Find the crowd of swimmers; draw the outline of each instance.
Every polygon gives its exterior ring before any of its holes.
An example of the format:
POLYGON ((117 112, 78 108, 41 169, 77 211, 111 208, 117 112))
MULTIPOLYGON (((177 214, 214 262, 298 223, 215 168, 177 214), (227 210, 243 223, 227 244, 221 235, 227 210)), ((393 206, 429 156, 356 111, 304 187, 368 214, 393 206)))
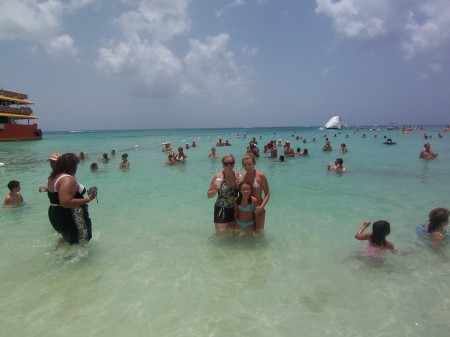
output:
MULTIPOLYGON (((263 237, 266 212, 265 208, 270 198, 269 184, 266 175, 260 171, 255 170, 256 160, 260 155, 257 139, 253 137, 250 141, 242 160, 242 165, 246 171, 244 175, 233 169, 235 162, 233 155, 227 154, 222 157, 223 171, 214 175, 207 193, 209 199, 217 195, 214 210, 214 221, 217 235, 223 235, 229 231, 235 239, 242 233, 249 239, 255 237, 263 237)), ((380 220, 373 223, 371 232, 366 232, 372 223, 367 219, 355 234, 356 240, 368 240, 368 245, 363 251, 369 256, 379 259, 384 251, 398 252, 394 247, 393 243, 386 239, 391 230, 390 222, 384 220, 380 220)), ((430 211, 428 223, 417 227, 416 232, 432 239, 433 245, 437 246, 447 237, 446 229, 449 219, 449 210, 445 208, 437 208, 430 211)), ((81 186, 74 177, 79 161, 88 159, 86 153, 80 152, 78 156, 71 154, 63 155, 73 161, 71 176, 73 181, 80 190, 77 195, 71 196, 70 200, 57 206, 68 207, 81 207, 84 211, 84 217, 90 222, 86 204, 97 196, 97 191, 81 191, 81 186), (87 192, 87 197, 82 196, 87 192)), ((284 162, 286 157, 309 156, 307 147, 302 151, 299 147, 294 151, 288 139, 284 143, 280 140, 270 140, 264 147, 263 152, 267 154, 269 158, 276 158, 280 162, 284 162), (283 147, 283 154, 278 157, 278 147, 283 147)), ((59 175, 68 176, 63 169, 64 163, 58 164, 61 157, 58 153, 53 153, 48 159, 54 177, 49 177, 49 185, 39 187, 40 192, 53 193, 53 184, 57 187, 57 181, 51 180, 59 175)), ((9 192, 4 199, 4 206, 12 206, 24 204, 24 199, 21 194, 20 181, 12 180, 7 185, 9 192)), ((179 146, 176 152, 172 151, 171 142, 163 143, 162 152, 169 152, 166 164, 171 165, 184 161, 187 157, 183 147, 179 146)), ((426 160, 435 158, 439 155, 432 151, 430 143, 425 143, 418 157, 426 160)), ((343 159, 339 157, 335 160, 334 164, 328 163, 327 170, 343 173, 347 170, 343 164, 343 159)), ((227 139, 224 143, 220 137, 218 141, 207 156, 211 158, 219 157, 215 147, 232 146, 227 139)), ((79 243, 78 239, 73 237, 61 230, 61 225, 55 226, 56 220, 50 217, 50 222, 64 236, 70 237, 69 243, 79 243)), ((123 153, 118 168, 127 170, 130 166, 127 153, 123 153)), ((115 150, 111 150, 111 159, 106 152, 97 160, 107 164, 115 155, 115 150)), ((329 139, 325 137, 325 143, 322 150, 326 152, 333 151, 329 139)), ((339 148, 340 153, 348 152, 347 144, 342 143, 339 148)), ((89 166, 92 171, 98 170, 98 162, 94 162, 89 166)), ((198 147, 194 140, 191 145, 186 144, 186 149, 198 147)), ((302 138, 297 136, 297 140, 302 140, 302 138)), ((90 233, 87 240, 91 239, 90 233)), ((303 143, 308 142, 304 138, 303 143)), ((66 188, 62 184, 61 189, 66 188)))

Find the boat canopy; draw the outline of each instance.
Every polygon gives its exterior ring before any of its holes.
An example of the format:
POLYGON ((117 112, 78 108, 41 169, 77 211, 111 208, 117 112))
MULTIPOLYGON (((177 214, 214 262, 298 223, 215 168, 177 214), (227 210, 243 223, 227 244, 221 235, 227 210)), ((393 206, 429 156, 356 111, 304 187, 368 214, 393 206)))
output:
POLYGON ((33 102, 25 99, 20 99, 6 96, 0 95, 0 100, 3 100, 20 104, 34 104, 33 102))
POLYGON ((37 119, 38 117, 33 115, 17 114, 6 113, 0 112, 0 117, 10 117, 20 119, 37 119))

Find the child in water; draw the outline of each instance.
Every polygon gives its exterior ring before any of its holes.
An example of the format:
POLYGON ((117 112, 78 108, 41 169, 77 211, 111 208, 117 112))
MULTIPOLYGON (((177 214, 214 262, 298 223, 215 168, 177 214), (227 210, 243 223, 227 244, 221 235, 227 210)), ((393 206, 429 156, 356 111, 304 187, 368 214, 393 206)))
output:
POLYGON ((342 158, 338 158, 335 160, 335 164, 334 166, 330 163, 328 163, 327 168, 329 171, 332 170, 336 172, 346 172, 346 168, 343 165, 343 160, 342 158))
POLYGON ((234 208, 235 215, 236 225, 233 231, 233 237, 237 237, 242 230, 244 230, 247 238, 249 239, 253 237, 253 232, 255 229, 255 218, 254 209, 258 206, 258 202, 256 198, 251 195, 251 191, 252 192, 250 183, 243 181, 240 185, 239 192, 239 196, 235 199, 234 208))
POLYGON ((4 206, 19 205, 24 203, 24 200, 20 192, 21 188, 20 186, 20 182, 15 180, 11 180, 7 185, 10 191, 10 193, 5 196, 4 202, 4 206))
POLYGON ((394 254, 396 251, 393 244, 385 239, 390 233, 390 223, 384 220, 376 221, 372 226, 372 233, 364 233, 365 230, 370 226, 371 222, 369 221, 365 221, 362 227, 356 232, 355 237, 358 240, 368 240, 368 246, 362 251, 367 255, 377 259, 382 258, 383 254, 386 250, 390 250, 394 254))

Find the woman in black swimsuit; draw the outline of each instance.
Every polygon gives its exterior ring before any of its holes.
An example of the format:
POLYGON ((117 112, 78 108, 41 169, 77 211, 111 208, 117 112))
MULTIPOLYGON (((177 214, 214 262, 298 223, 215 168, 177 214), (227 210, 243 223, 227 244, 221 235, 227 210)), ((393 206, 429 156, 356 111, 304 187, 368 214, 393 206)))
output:
POLYGON ((239 179, 238 178, 240 173, 233 171, 235 160, 233 154, 225 154, 222 158, 223 171, 219 172, 213 176, 207 194, 208 198, 213 198, 217 192, 218 196, 214 206, 214 218, 216 234, 220 236, 225 234, 229 228, 233 227, 235 223, 234 214, 234 200, 238 194, 239 179))
POLYGON ((47 186, 49 199, 51 204, 48 211, 49 220, 56 231, 60 233, 66 241, 71 244, 88 242, 92 237, 92 226, 88 211, 87 204, 96 197, 96 190, 91 191, 87 197, 82 196, 87 192, 83 185, 79 184, 75 176, 79 159, 74 153, 66 153, 57 160, 49 177, 47 186))

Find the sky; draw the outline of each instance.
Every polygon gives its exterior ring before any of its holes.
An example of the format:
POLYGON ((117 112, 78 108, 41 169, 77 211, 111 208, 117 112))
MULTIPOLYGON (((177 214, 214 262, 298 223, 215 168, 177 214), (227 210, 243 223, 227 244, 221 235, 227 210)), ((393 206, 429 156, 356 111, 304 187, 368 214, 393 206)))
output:
POLYGON ((250 127, 303 126, 323 126, 333 115, 339 115, 344 123, 350 125, 380 125, 392 123, 421 125, 450 123, 450 1, 444 0, 68 0, 0 0, 0 88, 28 94, 41 129, 45 131, 72 130, 250 127))

